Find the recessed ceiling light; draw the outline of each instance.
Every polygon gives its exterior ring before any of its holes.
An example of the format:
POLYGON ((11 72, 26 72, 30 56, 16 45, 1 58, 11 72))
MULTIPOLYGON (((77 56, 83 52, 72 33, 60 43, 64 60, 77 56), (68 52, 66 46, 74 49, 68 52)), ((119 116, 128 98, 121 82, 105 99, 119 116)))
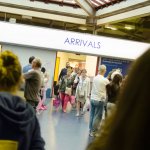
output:
POLYGON ((32 16, 22 15, 23 20, 24 19, 28 19, 31 20, 32 18, 32 16))
POLYGON ((125 29, 130 30, 136 29, 135 28, 135 26, 131 25, 125 25, 125 29))
POLYGON ((117 30, 117 28, 111 25, 105 25, 105 28, 113 30, 117 30))
POLYGON ((81 30, 87 30, 87 27, 83 26, 82 26, 77 27, 81 30))
POLYGON ((109 28, 112 30, 117 30, 117 28, 113 27, 109 28))

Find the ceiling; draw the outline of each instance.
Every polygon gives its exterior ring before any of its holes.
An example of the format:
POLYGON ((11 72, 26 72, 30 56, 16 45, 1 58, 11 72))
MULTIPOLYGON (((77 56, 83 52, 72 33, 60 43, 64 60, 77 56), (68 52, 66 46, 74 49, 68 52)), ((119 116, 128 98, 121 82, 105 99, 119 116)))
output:
POLYGON ((24 6, 24 7, 19 4, 17 4, 18 0, 13 0, 14 4, 6 4, 0 0, 0 20, 4 21, 8 21, 12 22, 14 17, 16 23, 26 24, 31 25, 40 26, 50 28, 54 28, 63 30, 67 30, 77 32, 93 34, 104 36, 114 37, 119 38, 132 40, 150 43, 150 11, 148 8, 148 13, 145 12, 142 9, 146 10, 147 6, 150 6, 150 0, 141 0, 141 3, 131 6, 131 4, 136 2, 132 0, 125 0, 127 1, 119 0, 84 0, 86 1, 80 0, 25 0, 31 3, 30 7, 24 6), (129 17, 133 14, 127 11, 137 11, 138 8, 140 13, 143 11, 145 14, 129 17), (24 12, 24 15, 16 12, 17 8, 19 11, 26 10, 30 10, 29 15, 26 16, 27 12, 24 12), (16 8, 8 12, 6 8, 2 11, 2 7, 6 7, 4 6, 16 8), (39 15, 30 15, 30 14, 34 12, 39 12, 43 13, 44 17, 37 13, 39 15), (38 8, 38 3, 40 7, 37 9, 31 7, 31 5, 36 5, 38 8), (45 17, 45 14, 49 16, 52 15, 57 15, 55 16, 51 18, 45 17), (79 20, 84 20, 86 23, 80 23, 79 20), (122 20, 119 15, 120 15, 125 16, 122 20), (125 3, 129 7, 123 7, 125 3), (51 7, 51 11, 47 9, 51 7), (121 7, 115 7, 119 5, 121 7), (55 17, 61 17, 59 19, 55 17), (64 18, 62 17, 66 17, 66 21, 64 18), (77 18, 78 20, 73 20, 77 18))
MULTIPOLYGON (((107 7, 111 5, 115 5, 113 4, 118 3, 124 0, 87 0, 87 1, 94 9, 98 10, 99 9, 103 9, 101 8, 107 7)), ((74 0, 29 0, 32 1, 38 1, 46 3, 54 3, 60 5, 68 5, 74 7, 80 7, 76 1, 74 0)))

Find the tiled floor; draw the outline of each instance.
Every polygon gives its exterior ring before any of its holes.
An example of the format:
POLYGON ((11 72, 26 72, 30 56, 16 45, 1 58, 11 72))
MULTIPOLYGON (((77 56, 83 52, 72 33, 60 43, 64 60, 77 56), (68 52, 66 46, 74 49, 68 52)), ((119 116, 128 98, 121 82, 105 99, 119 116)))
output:
POLYGON ((46 143, 46 150, 85 150, 86 147, 89 141, 88 130, 89 115, 87 112, 84 116, 78 117, 75 116, 76 111, 74 110, 68 109, 68 112, 66 113, 62 113, 60 109, 60 111, 53 110, 55 109, 50 104, 47 111, 42 112, 38 117, 41 125, 41 129, 42 135, 46 143))

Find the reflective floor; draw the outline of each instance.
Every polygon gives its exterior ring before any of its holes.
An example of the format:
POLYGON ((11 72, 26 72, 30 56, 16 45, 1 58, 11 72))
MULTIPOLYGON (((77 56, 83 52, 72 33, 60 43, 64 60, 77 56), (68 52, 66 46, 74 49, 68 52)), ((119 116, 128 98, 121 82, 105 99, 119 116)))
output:
POLYGON ((48 106, 48 110, 47 110, 43 112, 39 115, 38 116, 39 121, 41 126, 41 130, 42 136, 44 139, 46 143, 46 147, 45 145, 46 150, 85 150, 86 147, 89 141, 88 129, 89 121, 89 113, 87 112, 84 116, 78 117, 75 116, 76 112, 76 111, 71 109, 71 106, 68 107, 68 109, 67 113, 64 113, 60 110, 57 111, 53 108, 51 102, 48 106))

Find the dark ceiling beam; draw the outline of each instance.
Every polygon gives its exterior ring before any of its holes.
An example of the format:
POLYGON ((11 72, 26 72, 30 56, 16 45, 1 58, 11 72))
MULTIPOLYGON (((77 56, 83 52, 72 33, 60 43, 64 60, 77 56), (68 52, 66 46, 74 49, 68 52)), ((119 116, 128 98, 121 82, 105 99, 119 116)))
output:
POLYGON ((131 37, 141 39, 139 40, 145 41, 146 39, 146 38, 140 35, 139 35, 136 34, 135 36, 134 32, 132 32, 127 30, 121 29, 117 29, 120 31, 126 34, 131 37))
MULTIPOLYGON (((104 18, 105 17, 111 16, 113 15, 122 13, 136 9, 146 6, 149 6, 150 5, 150 1, 149 0, 145 0, 143 3, 143 0, 135 1, 128 0, 130 1, 128 1, 122 0, 123 1, 125 2, 123 2, 113 6, 110 8, 108 7, 102 10, 97 10, 96 15, 98 17, 104 18)), ((120 1, 118 2, 121 2, 121 0, 120 1)))
POLYGON ((51 29, 54 23, 54 21, 52 20, 50 20, 49 25, 51 27, 51 29))
POLYGON ((95 0, 92 0, 93 2, 99 5, 99 6, 94 5, 97 7, 101 6, 103 5, 99 2, 95 0))
POLYGON ((104 0, 99 0, 102 1, 107 7, 107 2, 104 0))
POLYGON ((32 1, 38 1, 43 2, 48 4, 49 3, 57 4, 61 6, 64 6, 62 5, 66 6, 79 7, 79 5, 67 2, 66 2, 62 0, 63 1, 59 1, 55 0, 57 1, 53 0, 55 1, 47 0, 29 0, 32 1))
POLYGON ((150 13, 150 5, 146 6, 145 6, 135 9, 134 9, 130 11, 128 11, 121 13, 117 14, 116 12, 116 15, 112 15, 107 17, 101 18, 97 20, 97 25, 111 24, 123 21, 125 20, 129 20, 129 19, 131 20, 135 18, 138 18, 142 16, 144 17, 149 15, 150 13))
POLYGON ((78 29, 79 25, 75 25, 72 27, 67 27, 67 30, 74 30, 78 29))
MULTIPOLYGON (((103 5, 103 8, 106 7, 113 5, 122 1, 126 1, 124 0, 117 0, 119 1, 114 1, 106 2, 108 4, 106 5, 107 4, 103 5)), ((98 9, 97 10, 101 9, 101 6, 100 6, 96 8, 98 9)), ((100 1, 104 1, 106 0, 102 0, 100 1)))

